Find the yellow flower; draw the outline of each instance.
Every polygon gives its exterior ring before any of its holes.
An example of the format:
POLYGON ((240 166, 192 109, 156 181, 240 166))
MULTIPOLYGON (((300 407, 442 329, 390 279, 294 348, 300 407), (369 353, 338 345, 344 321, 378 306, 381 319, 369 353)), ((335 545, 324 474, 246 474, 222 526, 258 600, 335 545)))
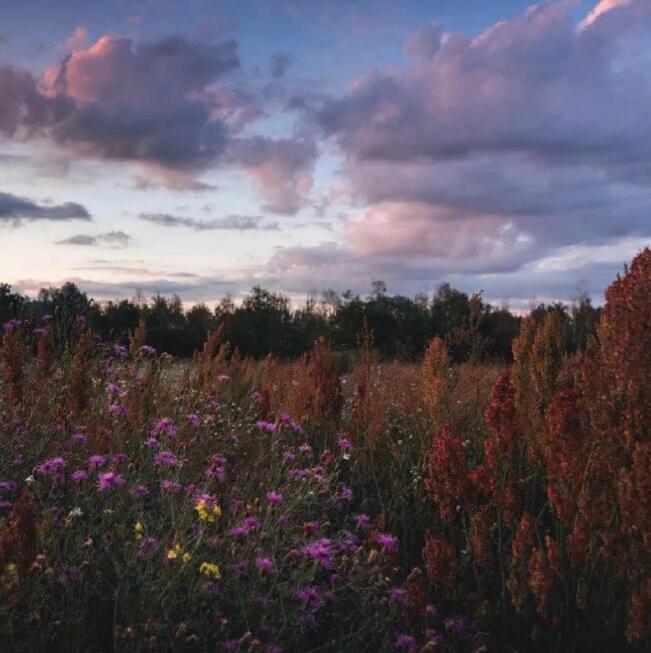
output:
POLYGON ((141 522, 139 521, 134 525, 134 529, 135 537, 138 540, 142 538, 144 533, 144 528, 141 522))
POLYGON ((169 560, 173 560, 177 558, 181 551, 181 548, 179 544, 176 544, 174 548, 167 551, 167 559, 169 560))
POLYGON ((182 559, 183 563, 187 563, 191 559, 191 555, 187 552, 185 552, 184 554, 183 552, 182 559))
POLYGON ((199 572, 204 575, 220 580, 221 578, 221 573, 218 565, 214 563, 207 562, 203 562, 199 568, 199 572))
POLYGON ((201 499, 195 506, 195 510, 197 511, 198 517, 200 521, 212 523, 217 518, 221 516, 221 509, 219 505, 215 505, 213 508, 209 507, 204 499, 201 499))

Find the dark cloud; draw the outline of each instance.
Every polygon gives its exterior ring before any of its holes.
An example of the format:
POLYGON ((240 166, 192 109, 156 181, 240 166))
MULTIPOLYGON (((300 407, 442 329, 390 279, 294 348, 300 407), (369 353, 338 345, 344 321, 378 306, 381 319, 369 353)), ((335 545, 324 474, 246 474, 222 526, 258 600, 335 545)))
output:
POLYGON ((90 221, 91 217, 87 209, 80 204, 73 202, 67 202, 63 204, 55 205, 40 204, 26 197, 21 197, 8 193, 0 192, 0 224, 6 221, 18 226, 22 221, 44 220, 61 221, 77 219, 90 221))
POLYGON ((310 138, 296 137, 275 140, 261 136, 246 138, 234 144, 234 158, 259 185, 267 202, 264 208, 273 213, 293 215, 305 204, 305 199, 312 187, 313 181, 311 172, 318 153, 315 141, 310 138))
POLYGON ((78 234, 56 242, 56 244, 61 245, 93 246, 91 247, 102 246, 106 246, 110 248, 119 249, 125 248, 131 243, 131 236, 122 231, 112 231, 105 233, 96 235, 78 234))
POLYGON ((162 213, 141 213, 137 216, 142 220, 164 227, 183 227, 193 229, 196 231, 219 230, 274 230, 278 229, 278 223, 274 222, 268 223, 262 223, 262 218, 257 216, 232 215, 228 215, 222 218, 206 220, 199 220, 194 218, 162 213))

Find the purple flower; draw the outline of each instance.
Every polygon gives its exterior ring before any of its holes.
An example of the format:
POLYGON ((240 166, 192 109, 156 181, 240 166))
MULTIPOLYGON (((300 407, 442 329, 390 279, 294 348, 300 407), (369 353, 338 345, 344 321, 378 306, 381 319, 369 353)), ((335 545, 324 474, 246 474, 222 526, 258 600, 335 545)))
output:
POLYGON ((300 445, 298 450, 300 454, 311 455, 312 453, 312 448, 308 443, 304 443, 300 445))
POLYGON ((44 314, 41 316, 41 320, 46 322, 54 319, 54 316, 51 314, 44 314))
POLYGON ((465 616, 458 616, 460 617, 450 618, 446 619, 445 624, 446 629, 450 631, 453 635, 457 636, 461 636, 467 633, 470 629, 471 625, 469 619, 465 616))
POLYGON ((308 585, 298 590, 296 594, 297 598, 303 603, 303 607, 311 610, 315 612, 322 608, 325 602, 318 588, 312 585, 308 585))
POLYGON ((195 414, 188 414, 187 413, 186 418, 191 425, 196 428, 199 426, 200 422, 199 417, 195 414))
POLYGON ((359 545, 357 537, 351 533, 346 532, 343 536, 339 544, 339 551, 354 552, 359 545))
POLYGON ((107 461, 106 456, 97 454, 91 456, 88 460, 88 467, 91 469, 97 469, 105 465, 107 461))
POLYGON ((116 403, 111 403, 108 407, 109 414, 116 415, 121 415, 128 416, 128 411, 126 407, 120 404, 116 403))
POLYGON ((353 446, 352 442, 348 439, 344 438, 337 439, 337 443, 343 451, 347 453, 351 453, 353 450, 353 446))
POLYGON ((268 502, 271 506, 276 506, 283 502, 283 495, 274 491, 270 491, 266 493, 266 498, 268 502))
POLYGON ((282 453, 282 457, 285 462, 293 462, 295 459, 295 455, 292 451, 288 450, 284 450, 282 453))
POLYGON ((144 485, 138 485, 134 487, 133 492, 137 497, 142 498, 147 497, 149 494, 149 489, 144 485))
POLYGON ((178 459, 172 452, 168 451, 162 451, 154 454, 154 465, 157 467, 164 465, 172 467, 178 465, 178 459))
POLYGON ((403 589, 396 587, 392 587, 389 591, 389 596, 391 600, 402 605, 406 605, 407 601, 407 592, 403 589))
POLYGON ((401 650, 406 650, 411 651, 416 650, 417 646, 417 642, 413 636, 406 634, 399 634, 396 639, 394 645, 395 648, 401 650))
POLYGON ((38 327, 33 330, 34 334, 38 335, 39 336, 43 336, 47 334, 48 333, 48 329, 44 327, 38 327))
POLYGON ((181 484, 175 481, 165 479, 161 483, 161 488, 162 490, 173 494, 177 492, 181 489, 181 484))
POLYGON ((397 538, 391 534, 379 532, 375 532, 375 538, 376 542, 386 550, 390 552, 397 552, 397 538))
POLYGON ((62 470, 68 465, 62 456, 58 456, 50 459, 46 459, 36 467, 36 473, 42 475, 49 476, 57 482, 63 481, 62 470))
POLYGON ((243 537, 254 531, 259 530, 261 526, 260 520, 254 516, 249 516, 244 519, 242 523, 235 527, 231 531, 231 535, 238 538, 243 537))
POLYGON ((157 352, 155 348, 151 346, 147 345, 143 345, 140 349, 139 352, 151 357, 155 357, 157 352))
POLYGON ((111 471, 98 474, 98 484, 97 486, 99 491, 105 491, 114 488, 122 487, 125 483, 123 476, 121 474, 111 471))
POLYGON ((261 556, 256 559, 256 566, 261 573, 264 574, 269 573, 273 568, 273 563, 272 559, 267 556, 261 556))
POLYGON ((107 384, 107 390, 110 396, 115 397, 120 397, 124 395, 124 390, 120 386, 112 382, 107 384))
POLYGON ((326 568, 330 568, 333 563, 333 554, 331 541, 327 538, 321 538, 321 539, 306 545, 300 549, 301 554, 326 568))
POLYGON ((370 528, 370 521, 369 517, 365 514, 355 514, 354 517, 357 527, 364 529, 370 528))
POLYGON ((87 472, 83 470, 77 470, 73 472, 72 471, 71 478, 77 483, 81 483, 87 480, 88 476, 87 472))
POLYGON ((206 477, 211 477, 220 482, 223 482, 225 478, 225 466, 226 462, 224 457, 218 454, 212 455, 210 466, 206 469, 204 473, 206 477))
POLYGON ((12 333, 20 327, 22 321, 13 319, 8 321, 3 324, 3 329, 6 335, 12 333))
POLYGON ((10 511, 12 507, 12 503, 9 501, 4 500, 0 500, 0 513, 4 513, 10 511))
POLYGON ((81 430, 77 430, 76 432, 72 434, 71 439, 72 442, 76 444, 85 444, 87 441, 87 436, 81 430))
POLYGON ((156 448, 160 446, 159 442, 155 437, 151 436, 144 441, 145 446, 149 447, 150 448, 156 448))
POLYGON ((339 501, 346 502, 346 503, 352 501, 353 497, 353 493, 351 489, 346 486, 342 486, 339 492, 339 501))
POLYGON ((123 453, 117 453, 112 456, 112 459, 113 463, 118 464, 124 464, 128 463, 128 459, 129 460, 127 455, 123 453))
POLYGON ((114 347, 114 351, 116 355, 120 358, 127 358, 128 354, 128 350, 127 349, 124 345, 116 344, 114 347))
POLYGON ((151 436, 156 436, 165 435, 171 438, 176 438, 177 433, 174 424, 170 418, 165 417, 159 419, 155 421, 154 425, 150 433, 151 436))
POLYGON ((17 482, 11 481, 0 481, 0 492, 12 492, 16 490, 18 486, 17 482))
POLYGON ((274 433, 276 430, 276 425, 275 423, 263 420, 257 421, 257 425, 259 429, 268 433, 274 433))
POLYGON ((222 384, 226 383, 229 381, 230 377, 229 375, 225 374, 219 374, 217 377, 218 382, 222 384))

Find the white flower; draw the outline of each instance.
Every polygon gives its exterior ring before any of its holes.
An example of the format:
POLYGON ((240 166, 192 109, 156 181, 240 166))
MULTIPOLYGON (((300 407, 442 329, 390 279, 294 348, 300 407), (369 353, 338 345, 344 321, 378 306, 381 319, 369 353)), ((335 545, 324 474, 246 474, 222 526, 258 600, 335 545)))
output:
POLYGON ((68 515, 70 517, 80 517, 84 514, 83 513, 80 507, 76 507, 70 511, 68 515))
POLYGON ((29 485, 35 482, 35 479, 33 475, 29 475, 25 480, 25 483, 29 485))

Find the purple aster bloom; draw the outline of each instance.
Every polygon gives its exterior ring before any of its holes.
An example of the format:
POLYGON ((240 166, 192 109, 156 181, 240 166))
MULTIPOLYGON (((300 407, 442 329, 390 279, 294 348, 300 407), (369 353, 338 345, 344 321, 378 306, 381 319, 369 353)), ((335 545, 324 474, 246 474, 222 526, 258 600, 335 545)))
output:
POLYGON ((12 333, 20 327, 22 321, 13 319, 8 321, 3 324, 3 329, 6 334, 12 333))
POLYGON ((152 346, 147 345, 143 345, 140 349, 139 351, 144 354, 151 357, 155 357, 157 352, 156 353, 156 349, 152 346))
POLYGON ((124 396, 124 390, 120 386, 112 382, 107 384, 107 390, 110 396, 119 397, 124 396))
POLYGON ((238 561, 233 567, 234 571, 237 576, 240 576, 246 573, 247 569, 247 563, 244 561, 238 561))
POLYGON ((292 430, 297 434, 302 435, 304 435, 305 432, 302 426, 296 422, 292 420, 291 425, 292 430))
POLYGON ((333 563, 333 554, 331 541, 327 538, 321 538, 321 539, 306 545, 301 548, 300 551, 304 556, 321 565, 325 568, 330 568, 333 563))
POLYGON ((38 327, 33 330, 34 334, 38 335, 39 336, 43 336, 47 334, 48 333, 48 329, 43 327, 38 327))
POLYGON ((83 470, 77 470, 73 472, 72 471, 71 478, 77 483, 81 483, 87 480, 88 476, 87 472, 83 470))
POLYGON ((352 442, 348 439, 344 438, 337 439, 337 443, 341 449, 347 453, 351 453, 353 450, 353 446, 352 442))
POLYGON ((303 603, 303 607, 313 611, 317 611, 322 608, 325 602, 318 588, 312 585, 308 585, 298 590, 296 594, 297 598, 303 603))
POLYGON ((445 624, 446 629, 450 631, 453 635, 457 636, 461 636, 467 634, 470 629, 471 625, 469 619, 465 616, 458 616, 460 617, 450 618, 446 619, 445 624))
POLYGON ((41 320, 46 322, 54 319, 54 316, 51 314, 44 314, 41 316, 41 320))
POLYGON ((181 489, 181 484, 175 481, 165 479, 161 483, 161 489, 168 492, 173 494, 177 492, 181 489))
POLYGON ((117 343, 114 347, 114 351, 116 355, 120 358, 127 358, 128 354, 128 350, 126 346, 118 344, 117 343))
POLYGON ((218 454, 212 455, 210 466, 206 469, 204 473, 206 477, 211 477, 220 482, 223 482, 225 478, 225 466, 226 462, 224 457, 218 454))
POLYGON ((128 459, 129 460, 127 455, 123 453, 117 453, 112 456, 112 459, 113 463, 118 464, 124 464, 128 463, 128 459))
POLYGON ((369 517, 365 514, 357 514, 353 516, 357 526, 358 527, 364 529, 370 528, 370 521, 369 517))
POLYGON ((195 414, 188 414, 187 413, 186 418, 191 425, 196 428, 199 426, 200 422, 199 417, 195 414))
POLYGON ((268 433, 273 433, 276 431, 276 427, 275 423, 263 420, 257 421, 257 425, 259 429, 268 433))
POLYGON ((222 384, 223 384, 227 383, 230 379, 230 376, 226 374, 219 374, 217 377, 218 382, 222 384))
POLYGON ((97 454, 91 456, 88 460, 88 467, 91 469, 97 469, 105 465, 107 461, 106 456, 97 454))
POLYGON ((151 436, 156 436, 165 435, 171 438, 176 438, 177 433, 174 424, 170 418, 165 417, 159 419, 154 422, 154 425, 150 433, 151 436))
POLYGON ((155 437, 151 436, 144 441, 145 446, 149 447, 150 448, 156 448, 160 446, 159 442, 155 437))
POLYGON ((162 451, 154 454, 154 465, 157 467, 164 465, 172 467, 173 466, 177 466, 178 460, 176 456, 172 452, 168 451, 162 451))
POLYGON ((413 651, 417 649, 417 644, 416 640, 413 636, 406 634, 399 634, 396 639, 394 645, 395 648, 401 650, 413 651))
POLYGON ((49 476, 56 480, 61 480, 61 476, 62 470, 66 467, 67 463, 63 457, 58 456, 50 459, 47 459, 37 466, 35 470, 37 474, 49 476))
POLYGON ((149 494, 149 489, 144 485, 138 485, 134 487, 133 492, 137 497, 142 498, 147 497, 149 494))
POLYGON ((17 482, 11 481, 0 481, 0 492, 12 492, 16 490, 18 486, 17 482))
POLYGON ((350 502, 353 498, 353 494, 352 489, 346 486, 342 486, 339 493, 339 500, 345 502, 350 502))
POLYGON ((359 544, 357 537, 351 533, 346 532, 343 536, 339 544, 339 550, 347 552, 353 552, 358 548, 359 544))
POLYGON ((311 455, 312 453, 312 448, 308 443, 304 443, 299 446, 298 452, 302 454, 311 455))
POLYGON ((379 532, 375 532, 375 538, 376 542, 386 550, 390 552, 397 552, 397 538, 391 534, 379 532))
POLYGON ((402 605, 406 605, 407 601, 407 593, 404 589, 396 587, 392 587, 389 591, 389 596, 391 600, 402 605))
POLYGON ((266 493, 266 498, 268 502, 271 506, 276 506, 283 502, 283 495, 274 491, 270 491, 266 493))
POLYGON ((77 430, 76 432, 72 434, 71 439, 72 442, 76 444, 83 444, 87 443, 87 436, 81 430, 77 430))
POLYGON ((272 559, 267 556, 261 556, 256 559, 256 566, 261 573, 265 574, 270 572, 273 568, 273 563, 272 559))
POLYGON ((292 451, 288 450, 284 450, 282 453, 282 457, 285 462, 293 462, 295 459, 295 455, 292 451))
POLYGON ((123 476, 121 474, 111 471, 98 474, 98 484, 97 486, 99 491, 104 491, 109 489, 122 487, 125 483, 123 476))
POLYGON ((124 416, 128 415, 128 411, 125 406, 117 403, 111 403, 108 407, 109 414, 116 415, 124 415, 124 416))

